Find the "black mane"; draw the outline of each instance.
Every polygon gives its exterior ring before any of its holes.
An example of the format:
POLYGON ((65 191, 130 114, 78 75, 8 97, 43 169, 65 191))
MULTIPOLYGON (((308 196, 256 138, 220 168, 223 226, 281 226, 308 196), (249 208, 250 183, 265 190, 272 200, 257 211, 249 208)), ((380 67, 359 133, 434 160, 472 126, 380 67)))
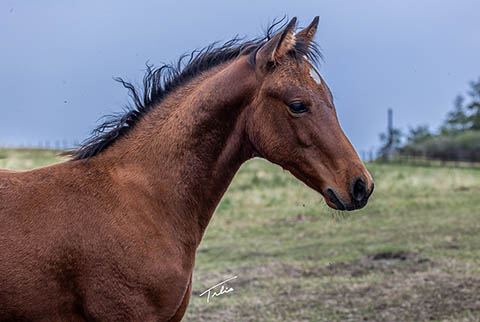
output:
MULTIPOLYGON (((87 159, 95 156, 107 148, 118 138, 124 135, 146 114, 157 105, 169 94, 179 87, 183 86, 198 75, 212 68, 241 56, 253 54, 279 30, 285 26, 284 19, 271 23, 263 37, 245 41, 237 37, 221 45, 214 43, 202 49, 195 50, 190 54, 185 54, 180 57, 176 64, 165 64, 156 68, 151 65, 147 64, 146 74, 143 79, 143 89, 139 90, 130 83, 125 81, 121 78, 114 78, 128 90, 133 104, 126 107, 124 113, 115 114, 104 117, 104 122, 92 131, 91 137, 84 141, 78 149, 71 152, 73 160, 87 159)), ((315 43, 308 44, 298 39, 293 53, 299 58, 305 56, 316 65, 322 57, 318 47, 315 43)))

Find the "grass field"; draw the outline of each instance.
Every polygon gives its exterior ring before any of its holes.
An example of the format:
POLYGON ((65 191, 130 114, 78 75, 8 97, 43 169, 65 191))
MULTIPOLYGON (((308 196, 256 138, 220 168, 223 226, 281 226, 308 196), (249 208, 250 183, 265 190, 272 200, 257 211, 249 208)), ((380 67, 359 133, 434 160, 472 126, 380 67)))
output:
MULTIPOLYGON (((186 321, 430 321, 480 321, 480 170, 379 164, 367 164, 375 180, 375 192, 366 208, 351 213, 336 212, 326 207, 321 197, 278 167, 261 160, 253 160, 243 166, 220 204, 198 251, 191 302, 185 318, 186 321), (238 277, 226 284, 234 291, 211 299, 209 303, 200 294, 212 286, 234 276, 238 277)), ((0 150, 0 166, 15 169, 31 168, 59 161, 51 151, 0 150)))

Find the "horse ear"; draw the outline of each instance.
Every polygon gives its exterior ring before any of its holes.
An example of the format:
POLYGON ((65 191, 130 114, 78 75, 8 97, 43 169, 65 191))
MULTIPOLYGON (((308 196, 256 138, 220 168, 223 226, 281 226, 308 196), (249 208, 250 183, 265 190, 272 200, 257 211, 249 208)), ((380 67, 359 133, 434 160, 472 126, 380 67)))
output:
POLYGON ((294 48, 296 42, 295 33, 296 17, 294 17, 282 31, 278 33, 269 40, 266 44, 261 47, 257 53, 256 59, 257 65, 265 66, 270 63, 276 64, 279 60, 284 55, 294 48))
POLYGON ((312 41, 316 33, 319 21, 319 16, 316 16, 309 26, 308 26, 296 34, 296 38, 300 40, 301 40, 309 45, 312 41))

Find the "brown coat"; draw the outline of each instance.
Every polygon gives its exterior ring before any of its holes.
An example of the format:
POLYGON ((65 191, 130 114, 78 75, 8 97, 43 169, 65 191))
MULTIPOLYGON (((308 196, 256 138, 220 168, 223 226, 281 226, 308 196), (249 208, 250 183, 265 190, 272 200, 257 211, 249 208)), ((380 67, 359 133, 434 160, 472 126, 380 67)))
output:
POLYGON ((25 172, 0 171, 0 321, 180 321, 189 302, 195 253, 214 210, 241 164, 252 157, 262 157, 280 165, 323 195, 330 206, 339 209, 355 209, 364 206, 373 188, 372 179, 339 126, 330 92, 321 78, 312 78, 312 67, 300 53, 311 44, 318 22, 317 18, 310 26, 296 34, 294 19, 281 32, 249 54, 241 54, 198 75, 177 88, 141 118, 129 131, 115 139, 111 145, 90 158, 79 158, 59 164, 25 172))

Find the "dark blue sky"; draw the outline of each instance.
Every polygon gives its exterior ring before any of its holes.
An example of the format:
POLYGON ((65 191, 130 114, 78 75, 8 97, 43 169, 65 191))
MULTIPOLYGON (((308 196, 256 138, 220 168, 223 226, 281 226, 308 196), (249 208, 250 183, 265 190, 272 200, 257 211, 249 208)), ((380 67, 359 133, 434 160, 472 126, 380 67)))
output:
POLYGON ((240 1, 236 2, 220 1, 49 1, 3 0, 0 4, 0 95, 0 144, 35 144, 42 140, 84 140, 101 115, 121 110, 127 101, 126 91, 111 79, 117 75, 138 83, 143 75, 145 62, 157 63, 173 61, 181 54, 218 40, 227 40, 236 35, 251 37, 261 35, 263 29, 273 18, 285 15, 298 17, 301 26, 308 25, 315 15, 321 16, 317 40, 326 59, 320 70, 333 92, 341 124, 354 145, 358 150, 368 150, 379 145, 378 134, 386 127, 386 109, 392 106, 396 125, 406 131, 409 125, 427 124, 436 129, 451 108, 454 97, 468 88, 468 82, 480 76, 480 2, 473 0, 442 1, 426 0, 377 1, 240 1))

